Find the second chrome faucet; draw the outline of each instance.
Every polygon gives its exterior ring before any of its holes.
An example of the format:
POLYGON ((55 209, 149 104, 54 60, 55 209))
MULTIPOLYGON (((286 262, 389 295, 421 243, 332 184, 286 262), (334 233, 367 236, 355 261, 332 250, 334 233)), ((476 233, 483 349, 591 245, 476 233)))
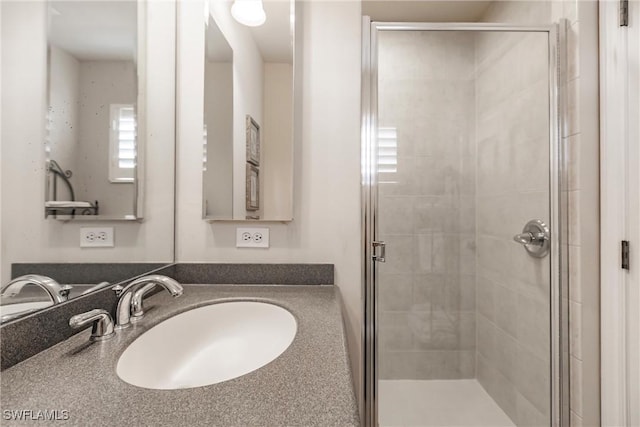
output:
POLYGON ((148 293, 157 285, 159 285, 167 290, 172 296, 177 297, 181 296, 183 292, 183 287, 175 280, 169 277, 161 275, 149 275, 137 279, 131 282, 124 287, 118 287, 112 288, 118 292, 119 299, 116 310, 115 328, 111 316, 106 310, 98 309, 92 310, 88 312, 76 315, 70 319, 69 324, 72 328, 82 328, 90 324, 93 326, 91 341, 99 341, 108 339, 114 336, 114 329, 124 329, 130 326, 131 322, 141 319, 144 315, 143 304, 143 298, 148 293))
POLYGON ((144 314, 143 305, 143 297, 157 285, 161 286, 165 289, 174 297, 178 297, 182 295, 183 291, 183 287, 175 280, 169 277, 161 275, 151 275, 142 277, 131 282, 119 291, 119 299, 116 310, 116 329, 121 329, 129 327, 132 321, 140 320, 144 314))

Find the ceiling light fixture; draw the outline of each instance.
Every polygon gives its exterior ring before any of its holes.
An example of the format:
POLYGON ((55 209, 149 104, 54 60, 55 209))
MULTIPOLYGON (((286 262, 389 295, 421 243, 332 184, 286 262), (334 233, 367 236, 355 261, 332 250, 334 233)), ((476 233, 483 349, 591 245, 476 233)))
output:
POLYGON ((262 25, 266 20, 266 15, 263 7, 262 0, 235 0, 231 8, 231 13, 235 20, 244 25, 254 27, 262 25))

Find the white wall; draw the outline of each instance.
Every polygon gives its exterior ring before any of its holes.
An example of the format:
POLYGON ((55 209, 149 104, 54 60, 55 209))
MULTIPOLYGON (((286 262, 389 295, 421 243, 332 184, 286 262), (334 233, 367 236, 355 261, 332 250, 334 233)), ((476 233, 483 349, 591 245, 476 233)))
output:
POLYGON ((148 40, 147 65, 150 72, 144 90, 147 95, 146 152, 145 199, 145 219, 140 222, 65 222, 44 219, 45 156, 43 142, 45 137, 46 43, 46 2, 2 2, 2 145, 1 150, 3 159, 1 183, 2 191, 2 283, 10 278, 10 264, 16 262, 172 262, 173 256, 174 85, 174 16, 175 4, 168 2, 148 2, 148 40), (114 225, 116 248, 79 249, 79 227, 89 225, 114 225))
MULTIPOLYGON (((202 114, 203 18, 202 9, 194 1, 179 4, 177 126, 178 125, 176 262, 258 262, 331 263, 335 265, 335 282, 342 293, 346 315, 346 325, 352 365, 359 394, 360 381, 362 304, 361 297, 360 152, 360 70, 361 10, 359 1, 349 2, 305 2, 303 19, 303 62, 302 93, 301 138, 294 147, 294 221, 288 224, 270 224, 270 249, 235 249, 235 228, 247 224, 207 223, 201 219, 202 179, 200 171, 202 114)), ((225 33, 232 47, 235 41, 225 33)), ((217 21, 224 33, 223 22, 217 21)))
POLYGON ((110 104, 136 104, 136 70, 133 61, 80 61, 79 133, 78 156, 71 180, 75 191, 77 200, 98 201, 101 215, 123 216, 134 214, 134 183, 111 183, 109 179, 110 149, 110 104))
POLYGON ((294 115, 293 106, 293 68, 291 64, 285 63, 264 63, 264 123, 262 127, 261 204, 264 205, 262 218, 278 218, 285 219, 290 218, 293 203, 291 191, 293 176, 293 119, 294 115))

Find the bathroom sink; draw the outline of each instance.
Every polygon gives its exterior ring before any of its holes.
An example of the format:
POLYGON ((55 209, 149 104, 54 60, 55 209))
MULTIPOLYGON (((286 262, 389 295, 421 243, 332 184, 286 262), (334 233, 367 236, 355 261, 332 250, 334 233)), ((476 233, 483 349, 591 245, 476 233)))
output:
POLYGON ((256 370, 274 360, 288 348, 296 335, 297 325, 295 318, 288 310, 274 304, 251 301, 231 301, 204 306, 181 313, 158 324, 137 338, 121 355, 116 368, 118 376, 128 384, 151 389, 181 389, 215 384, 245 375, 256 370))

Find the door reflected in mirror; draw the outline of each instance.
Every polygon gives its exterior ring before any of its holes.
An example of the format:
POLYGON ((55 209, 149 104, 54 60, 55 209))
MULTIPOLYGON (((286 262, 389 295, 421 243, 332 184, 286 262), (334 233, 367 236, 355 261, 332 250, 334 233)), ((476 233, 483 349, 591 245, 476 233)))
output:
POLYGON ((264 1, 266 22, 258 27, 247 27, 234 20, 230 12, 231 2, 210 1, 208 19, 205 26, 203 186, 203 218, 207 220, 240 220, 291 221, 293 216, 294 75, 295 1, 264 1))
POLYGON ((48 3, 48 113, 46 149, 47 161, 45 216, 60 219, 136 219, 140 216, 137 207, 140 198, 138 180, 140 173, 137 154, 140 143, 137 137, 139 110, 138 76, 144 67, 140 62, 142 42, 138 37, 138 18, 144 11, 144 3, 133 0, 117 1, 63 1, 53 0, 48 3))

